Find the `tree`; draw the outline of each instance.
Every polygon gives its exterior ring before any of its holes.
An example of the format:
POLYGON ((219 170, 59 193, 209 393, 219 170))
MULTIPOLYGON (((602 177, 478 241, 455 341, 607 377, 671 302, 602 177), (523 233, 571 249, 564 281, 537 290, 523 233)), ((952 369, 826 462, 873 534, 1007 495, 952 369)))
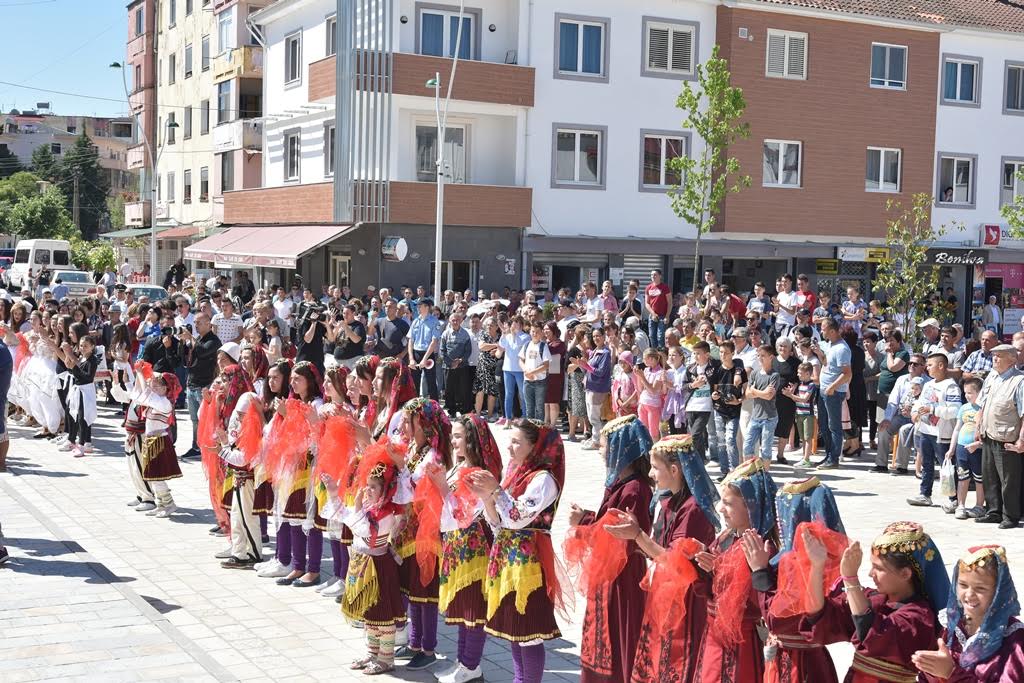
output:
POLYGON ((0 179, 6 178, 23 170, 22 164, 16 155, 9 150, 6 145, 0 149, 0 179))
POLYGON ((0 233, 13 234, 10 224, 10 216, 14 206, 24 198, 34 196, 40 193, 39 179, 33 174, 23 171, 0 181, 0 233))
POLYGON ((40 178, 52 182, 57 180, 58 173, 58 164, 53 155, 49 144, 43 144, 36 147, 33 151, 31 159, 31 171, 40 178))
POLYGON ((673 210, 676 215, 695 227, 696 233, 694 261, 693 290, 698 291, 701 236, 711 230, 721 209, 721 203, 727 194, 737 192, 750 185, 750 176, 739 176, 740 166, 736 157, 726 157, 729 146, 738 139, 749 137, 749 124, 739 122, 747 106, 741 89, 731 86, 727 60, 719 58, 719 48, 716 44, 709 60, 696 66, 698 89, 693 89, 688 81, 684 83, 682 92, 677 99, 676 107, 686 113, 684 127, 695 132, 706 145, 698 157, 683 155, 667 161, 668 168, 680 175, 681 183, 669 191, 673 210))
POLYGON ((115 195, 107 198, 107 206, 111 230, 119 230, 125 228, 125 204, 127 200, 125 193, 119 193, 115 195))
MULTIPOLYGON (((928 193, 914 194, 912 206, 907 208, 900 201, 891 199, 886 204, 891 217, 887 222, 886 245, 889 253, 878 265, 876 279, 877 285, 888 293, 887 310, 894 315, 906 339, 910 339, 914 323, 912 312, 916 305, 927 298, 937 288, 940 266, 927 264, 927 252, 937 239, 941 239, 947 232, 945 224, 933 229, 930 217, 932 198, 928 193)), ((962 230, 964 226, 957 224, 957 229, 962 230)))
POLYGON ((43 192, 20 199, 7 213, 4 233, 15 235, 21 239, 53 238, 68 239, 76 232, 69 213, 66 208, 65 196, 55 187, 49 187, 43 192))
MULTIPOLYGON (((1005 205, 1001 209, 1002 216, 1006 219, 1009 225, 1012 239, 1024 239, 1024 196, 1015 196, 1013 202, 1005 205)), ((1016 178, 1019 182, 1024 183, 1024 167, 1016 173, 1016 178)))
POLYGON ((108 212, 106 201, 110 189, 108 173, 98 163, 99 152, 84 132, 77 138, 75 143, 63 156, 58 169, 59 182, 67 197, 67 210, 73 212, 75 179, 77 179, 79 212, 79 229, 84 237, 97 234, 102 219, 108 212))

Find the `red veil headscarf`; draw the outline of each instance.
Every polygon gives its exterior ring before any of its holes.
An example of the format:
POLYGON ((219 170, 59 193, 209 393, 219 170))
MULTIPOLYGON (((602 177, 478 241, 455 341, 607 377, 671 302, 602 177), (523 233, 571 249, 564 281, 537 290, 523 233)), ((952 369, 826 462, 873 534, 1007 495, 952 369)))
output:
POLYGON ((382 438, 387 438, 387 430, 394 415, 409 401, 416 397, 416 391, 409 368, 393 357, 388 357, 380 361, 379 366, 395 369, 397 373, 392 383, 386 406, 386 418, 383 424, 382 438))
POLYGON ((465 430, 467 443, 480 457, 484 467, 465 467, 460 468, 451 498, 452 515, 462 528, 468 527, 475 519, 473 512, 479 499, 469 486, 469 478, 475 473, 484 469, 490 472, 497 480, 501 480, 502 461, 498 447, 487 422, 475 414, 462 416, 459 420, 465 430))
POLYGON ((266 379, 268 375, 270 367, 269 360, 266 354, 262 348, 255 345, 245 347, 252 351, 252 374, 249 379, 253 383, 260 379, 266 379))
MULTIPOLYGON (((380 358, 375 355, 360 357, 356 363, 356 374, 362 379, 361 374, 368 374, 371 383, 373 379, 380 362, 380 358)), ((365 426, 372 430, 376 416, 377 408, 372 393, 367 402, 365 420, 365 426)))
MULTIPOLYGON (((416 559, 420 569, 419 574, 422 586, 428 585, 436 573, 440 551, 440 519, 443 503, 443 497, 432 479, 428 476, 423 476, 416 485, 414 493, 414 507, 416 514, 416 559)), ((431 399, 417 398, 406 403, 403 409, 411 420, 416 420, 424 434, 429 447, 436 455, 436 459, 426 467, 445 467, 451 458, 451 426, 448 416, 438 402, 431 399)), ((408 462, 409 469, 417 467, 418 463, 408 462)))
POLYGON ((217 428, 226 428, 234 409, 242 395, 254 390, 244 371, 239 365, 233 364, 223 370, 211 391, 209 398, 205 399, 200 408, 197 440, 200 448, 203 467, 207 476, 211 503, 215 514, 222 528, 228 526, 228 516, 222 505, 225 476, 224 465, 220 457, 220 447, 215 438, 217 428))
MULTIPOLYGON (((173 407, 182 390, 180 382, 174 373, 164 372, 161 377, 167 389, 166 397, 170 402, 173 407)), ((176 421, 175 412, 172 409, 169 419, 169 424, 174 424, 176 421)))
POLYGON ((355 475, 350 493, 354 494, 366 485, 369 477, 380 477, 384 483, 381 497, 374 505, 364 508, 371 528, 370 546, 376 545, 379 521, 390 514, 399 515, 404 507, 392 501, 397 491, 398 479, 398 470, 390 449, 394 447, 388 441, 381 441, 369 446, 364 453, 355 475))

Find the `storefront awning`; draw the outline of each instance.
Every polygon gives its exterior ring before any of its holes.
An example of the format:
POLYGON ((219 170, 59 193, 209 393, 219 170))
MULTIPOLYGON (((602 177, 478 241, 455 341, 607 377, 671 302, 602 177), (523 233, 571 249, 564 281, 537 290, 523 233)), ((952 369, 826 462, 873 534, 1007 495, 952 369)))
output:
POLYGON ((200 233, 202 230, 201 228, 193 225, 186 225, 164 230, 158 234, 158 240, 171 239, 182 239, 192 237, 200 233))
MULTIPOLYGON (((152 233, 152 228, 130 228, 98 234, 100 239, 120 239, 138 237, 149 237, 152 233)), ((156 230, 158 237, 167 228, 162 228, 158 226, 156 230)))
POLYGON ((190 260, 208 261, 245 266, 255 266, 285 268, 295 268, 300 257, 337 238, 353 228, 348 225, 316 225, 312 226, 236 226, 197 242, 185 248, 184 257, 190 260))

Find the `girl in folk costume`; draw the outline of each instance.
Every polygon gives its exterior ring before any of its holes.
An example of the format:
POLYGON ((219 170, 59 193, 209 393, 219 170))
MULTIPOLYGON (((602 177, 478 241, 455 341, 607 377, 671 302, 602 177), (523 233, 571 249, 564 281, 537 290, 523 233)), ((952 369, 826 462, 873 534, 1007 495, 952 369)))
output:
POLYGON ((652 492, 649 478, 651 437, 646 427, 636 415, 625 415, 606 424, 601 430, 601 445, 605 451, 606 471, 605 492, 598 512, 584 510, 573 504, 569 518, 571 528, 564 545, 564 555, 568 568, 581 570, 581 580, 576 584, 588 598, 583 627, 581 681, 629 681, 643 620, 645 595, 639 586, 646 572, 646 559, 634 541, 616 539, 605 528, 606 524, 619 524, 625 517, 638 523, 637 537, 649 533, 652 492))
POLYGON ((173 402, 182 389, 176 377, 170 373, 154 376, 148 363, 140 363, 138 378, 125 421, 126 437, 125 448, 130 476, 138 494, 136 500, 128 503, 138 511, 144 511, 150 516, 169 517, 176 509, 166 481, 182 476, 169 432, 174 419, 173 402))
MULTIPOLYGON (((290 390, 291 363, 287 360, 280 360, 270 368, 263 394, 264 419, 265 423, 263 437, 265 445, 268 440, 270 432, 279 427, 281 418, 276 413, 277 406, 288 398, 290 390)), ((279 578, 289 575, 292 558, 291 551, 291 526, 279 519, 276 533, 275 556, 266 562, 255 565, 258 577, 279 578)), ((261 523, 264 514, 274 512, 274 486, 266 466, 261 462, 255 469, 257 486, 254 504, 254 511, 261 515, 261 523)))
POLYGON ((352 555, 341 603, 343 614, 350 622, 363 622, 368 646, 368 655, 352 662, 351 668, 369 675, 377 675, 394 670, 395 627, 405 624, 406 612, 399 586, 399 566, 388 537, 400 526, 402 507, 394 501, 397 491, 399 474, 390 450, 393 446, 385 441, 371 446, 362 458, 356 477, 356 492, 352 508, 342 508, 342 521, 353 533, 352 555))
POLYGON ((128 326, 122 323, 113 328, 110 346, 110 353, 113 360, 113 373, 111 378, 110 395, 121 407, 123 412, 127 409, 127 404, 131 402, 135 381, 135 374, 130 361, 131 345, 130 332, 128 326))
POLYGON ((91 427, 97 417, 97 408, 95 379, 99 361, 94 340, 87 334, 83 334, 78 341, 77 349, 73 347, 70 342, 63 342, 61 349, 61 357, 70 375, 70 382, 68 386, 68 414, 71 418, 71 423, 67 426, 68 440, 59 450, 71 451, 74 457, 81 457, 86 454, 94 452, 91 442, 91 427))
POLYGON ((812 577, 809 583, 809 610, 800 627, 804 634, 823 644, 846 641, 854 643, 853 664, 845 679, 846 683, 913 683, 919 679, 912 658, 917 651, 933 648, 941 631, 936 614, 946 606, 949 592, 949 581, 939 551, 920 525, 914 522, 896 522, 888 526, 872 545, 870 577, 874 580, 877 590, 866 590, 861 586, 858 575, 863 556, 859 543, 854 541, 843 553, 840 562, 840 576, 827 594, 823 588, 828 549, 806 529, 802 535, 812 567, 812 577))
POLYGON ((971 548, 954 566, 953 585, 948 605, 943 615, 946 627, 938 643, 939 651, 921 650, 912 656, 913 662, 928 683, 992 683, 1024 680, 1024 626, 1019 620, 1020 604, 1007 563, 1005 549, 1000 546, 991 545, 971 548))
MULTIPOLYGON (((253 370, 246 370, 248 375, 253 382, 254 391, 261 400, 264 428, 264 439, 273 411, 273 399, 278 397, 287 398, 291 367, 288 361, 278 361, 272 365, 268 362, 264 370, 259 358, 267 358, 260 348, 253 355, 253 370), (276 367, 277 391, 272 390, 270 376, 276 367), (251 379, 255 376, 256 380, 251 379)), ((255 490, 253 505, 253 512, 258 516, 261 540, 264 545, 269 543, 269 515, 273 513, 274 496, 272 483, 269 479, 266 470, 262 465, 262 453, 253 469, 255 490)))
POLYGON ((231 543, 229 555, 220 566, 229 569, 251 569, 262 557, 262 541, 257 517, 254 510, 255 492, 253 468, 259 449, 263 427, 262 403, 254 391, 247 372, 237 364, 223 370, 218 380, 222 386, 221 412, 229 414, 225 426, 217 428, 214 436, 220 447, 220 456, 230 471, 233 489, 230 515, 231 543))
POLYGON ((416 391, 409 368, 396 358, 386 358, 380 361, 375 372, 372 387, 376 403, 372 425, 370 430, 372 439, 377 440, 381 438, 400 440, 402 433, 402 407, 409 401, 416 397, 416 391))
POLYGON ((428 475, 445 498, 441 518, 442 535, 439 610, 444 613, 446 624, 459 626, 457 661, 454 667, 438 676, 439 683, 465 683, 482 679, 481 660, 486 637, 484 626, 488 614, 484 588, 487 577, 488 558, 492 541, 491 530, 482 517, 483 505, 469 487, 469 478, 474 472, 486 470, 497 479, 501 476, 502 463, 497 445, 486 422, 476 415, 467 415, 452 421, 451 432, 452 454, 456 463, 446 475, 437 468, 428 469, 428 475))
POLYGON ((404 417, 403 432, 408 444, 408 453, 399 486, 399 502, 412 504, 406 508, 405 525, 394 542, 401 561, 400 571, 402 590, 409 600, 409 624, 408 645, 396 651, 396 658, 410 660, 406 668, 417 671, 426 668, 436 662, 437 628, 439 591, 440 517, 442 505, 441 491, 426 474, 436 468, 442 475, 452 468, 450 421, 440 404, 432 399, 417 398, 406 403, 402 410, 404 417))
MULTIPOLYGON (((279 401, 276 409, 282 423, 277 434, 279 438, 286 431, 295 431, 303 434, 300 445, 292 444, 291 449, 300 456, 297 463, 287 465, 291 475, 276 480, 285 490, 278 488, 275 495, 282 510, 281 515, 291 528, 291 572, 275 581, 278 585, 305 588, 319 584, 319 573, 322 550, 322 531, 316 528, 314 518, 319 508, 313 494, 311 475, 315 459, 315 446, 311 438, 313 422, 318 421, 317 413, 322 406, 322 379, 318 370, 312 363, 304 361, 294 365, 290 380, 292 392, 289 401, 279 401), (300 451, 305 451, 303 460, 300 451)), ((274 449, 276 443, 273 439, 267 446, 274 449)))
POLYGON ((765 668, 761 640, 757 629, 761 615, 741 539, 746 529, 754 529, 765 541, 770 554, 774 554, 778 545, 775 523, 775 499, 777 487, 761 458, 750 458, 730 473, 723 482, 720 512, 727 527, 705 551, 697 553, 696 559, 701 569, 711 577, 702 583, 712 589, 708 605, 709 620, 698 660, 698 680, 702 683, 717 683, 723 680, 745 683, 762 682, 765 668))
POLYGON ((42 429, 41 434, 46 435, 57 434, 63 414, 63 409, 59 396, 59 381, 57 375, 57 357, 59 350, 49 336, 49 331, 44 327, 42 315, 36 310, 30 317, 32 330, 27 336, 31 356, 25 364, 21 377, 21 392, 26 398, 28 405, 27 412, 42 429))
POLYGON ((697 569, 693 558, 696 552, 712 543, 720 523, 715 510, 718 492, 706 471, 703 461, 694 451, 691 436, 669 436, 655 444, 649 453, 655 488, 664 492, 654 507, 654 518, 650 537, 644 534, 635 516, 629 513, 621 522, 605 527, 616 538, 635 541, 642 552, 654 561, 653 573, 641 584, 648 592, 645 611, 631 677, 635 683, 654 683, 668 680, 689 683, 695 680, 698 654, 706 626, 707 608, 707 591, 697 584, 697 569))
MULTIPOLYGON (((84 404, 80 399, 80 390, 73 389, 79 381, 72 369, 77 365, 81 339, 90 335, 86 323, 76 322, 72 324, 70 316, 63 316, 58 328, 66 331, 58 336, 57 351, 57 371, 60 388, 58 392, 64 411, 63 433, 59 435, 56 443, 60 444, 59 450, 75 452, 76 457, 82 455, 82 450, 75 442, 79 435, 79 410, 84 404), (73 393, 76 403, 72 407, 73 393)), ((92 387, 91 393, 95 395, 94 377, 96 371, 92 371, 89 376, 85 378, 92 387)), ((94 341, 91 353, 95 353, 94 341)), ((93 415, 90 425, 96 419, 93 415)))
POLYGON ((265 353, 261 347, 252 345, 247 345, 242 348, 240 356, 239 363, 245 372, 253 386, 255 392, 257 396, 261 396, 265 385, 270 366, 269 361, 265 353))
POLYGON ((550 530, 564 482, 564 448, 558 431, 532 421, 521 419, 513 422, 509 447, 510 463, 502 484, 488 471, 475 472, 470 478, 470 486, 484 504, 484 516, 496 531, 489 559, 487 589, 487 633, 511 642, 515 682, 520 683, 537 683, 543 679, 545 654, 544 642, 561 636, 553 614, 556 607, 562 608, 562 589, 556 570, 550 530))
POLYGON ((144 406, 136 399, 142 396, 148 389, 148 383, 153 374, 151 364, 140 361, 133 372, 133 378, 137 376, 138 381, 132 381, 132 394, 128 396, 123 426, 126 432, 124 448, 130 479, 136 492, 136 499, 128 501, 127 505, 139 511, 152 511, 156 509, 155 498, 152 486, 143 478, 144 466, 142 453, 145 437, 146 420, 144 406))
POLYGON ((360 357, 357 361, 354 374, 358 383, 361 399, 359 403, 359 422, 372 431, 376 419, 377 397, 373 387, 380 358, 374 355, 360 357))
POLYGON ((773 558, 770 553, 770 545, 751 528, 746 531, 742 539, 744 553, 752 573, 752 581, 769 634, 766 650, 766 668, 765 683, 837 683, 835 668, 827 649, 820 644, 810 642, 800 632, 801 619, 807 608, 807 585, 810 579, 811 565, 801 537, 805 529, 824 543, 829 552, 831 562, 826 567, 825 585, 830 585, 839 576, 839 560, 848 542, 832 490, 814 477, 806 480, 787 483, 781 489, 776 500, 781 549, 773 558))

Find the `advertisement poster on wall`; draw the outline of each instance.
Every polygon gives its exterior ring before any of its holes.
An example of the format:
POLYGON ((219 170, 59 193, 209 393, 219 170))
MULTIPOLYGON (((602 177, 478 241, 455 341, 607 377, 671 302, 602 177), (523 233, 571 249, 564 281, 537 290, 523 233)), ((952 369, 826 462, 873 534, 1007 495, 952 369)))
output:
POLYGON ((985 279, 1001 279, 1001 300, 999 304, 1003 311, 1003 338, 1009 338, 1016 332, 1022 329, 1022 316, 1024 316, 1024 264, 1001 264, 988 263, 985 268, 985 279))

